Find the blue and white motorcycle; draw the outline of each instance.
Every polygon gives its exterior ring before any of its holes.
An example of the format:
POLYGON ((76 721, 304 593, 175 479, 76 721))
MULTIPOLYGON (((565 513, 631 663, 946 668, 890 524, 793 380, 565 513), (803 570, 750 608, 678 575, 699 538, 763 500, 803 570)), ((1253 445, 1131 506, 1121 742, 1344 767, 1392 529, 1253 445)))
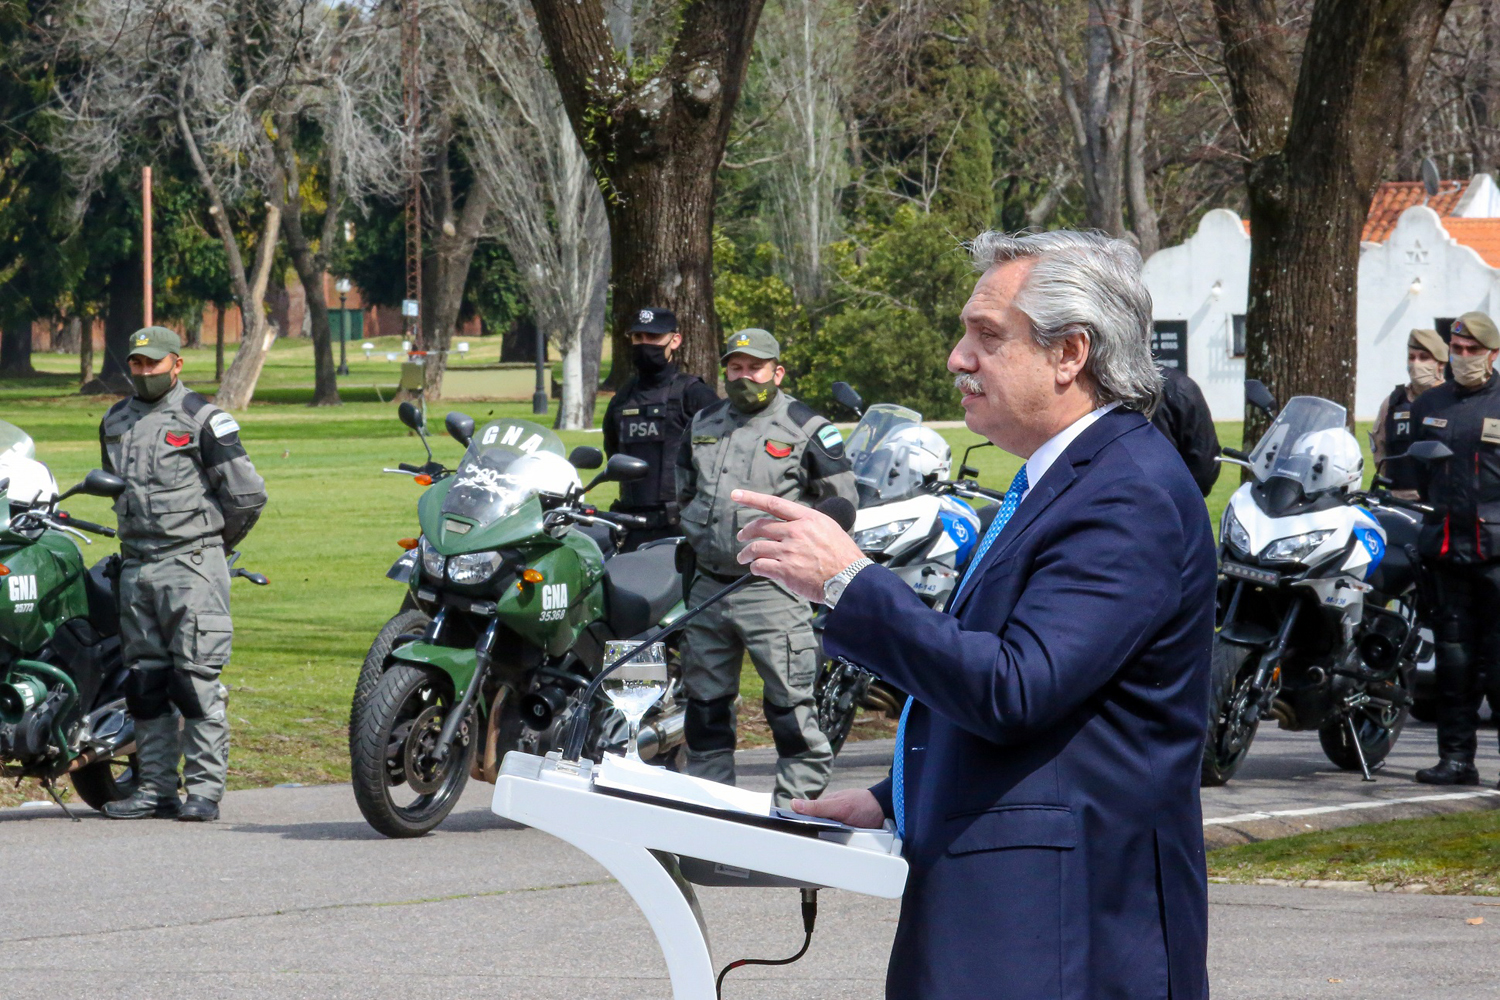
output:
MULTIPOLYGON (((1362 492, 1363 458, 1342 406, 1317 397, 1291 398, 1249 455, 1227 448, 1221 461, 1249 469, 1254 477, 1234 492, 1220 525, 1219 629, 1212 649, 1212 687, 1201 783, 1206 786, 1226 784, 1244 761, 1261 720, 1274 719, 1283 730, 1316 730, 1326 757, 1341 769, 1361 771, 1368 781, 1396 743, 1411 704, 1411 675, 1421 642, 1416 622, 1421 571, 1416 546, 1423 505, 1396 499, 1382 490, 1362 492)), ((1247 399, 1272 416, 1276 403, 1262 384, 1247 382, 1247 399)), ((1434 459, 1417 453, 1429 444, 1413 447, 1413 458, 1434 459)))
MULTIPOLYGON (((846 445, 860 496, 852 536, 866 556, 896 573, 928 605, 942 610, 953 593, 980 536, 980 520, 974 509, 961 496, 992 504, 1000 496, 977 486, 967 465, 961 465, 959 482, 948 480, 952 466, 952 449, 935 430, 923 426, 920 412, 886 402, 864 409, 862 399, 845 383, 834 383, 835 399, 861 416, 846 445)), ((907 696, 848 661, 832 660, 822 666, 815 690, 820 727, 836 750, 843 744, 859 706, 897 717, 907 696)))

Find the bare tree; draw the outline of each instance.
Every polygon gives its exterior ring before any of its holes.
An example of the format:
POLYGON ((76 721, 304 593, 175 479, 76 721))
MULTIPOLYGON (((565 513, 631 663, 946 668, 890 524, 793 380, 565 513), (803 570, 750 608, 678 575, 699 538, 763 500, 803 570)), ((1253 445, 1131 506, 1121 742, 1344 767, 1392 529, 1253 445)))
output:
MULTIPOLYGON (((610 231, 614 332, 622 336, 639 308, 658 305, 676 311, 684 337, 684 368, 718 383, 718 324, 713 301, 712 238, 716 176, 751 53, 753 38, 765 0, 689 0, 671 5, 669 26, 652 46, 636 30, 629 59, 614 43, 603 0, 530 0, 571 124, 604 191, 610 231)), ((616 375, 624 374, 624 356, 615 354, 616 375)))
POLYGON ((1404 113, 1451 0, 1315 0, 1300 57, 1300 71, 1274 3, 1264 0, 1213 0, 1246 166, 1252 240, 1246 375, 1266 381, 1282 398, 1302 394, 1318 395, 1352 407, 1355 384, 1357 272, 1360 236, 1374 190, 1400 143, 1404 113))
POLYGON ((456 26, 466 45, 452 47, 454 62, 445 69, 472 143, 471 163, 492 198, 494 231, 513 257, 540 327, 561 351, 563 364, 562 398, 557 426, 565 430, 591 427, 597 384, 598 337, 588 335, 605 327, 601 279, 608 266, 608 232, 604 201, 549 70, 534 16, 525 0, 490 0, 483 8, 449 0, 440 14, 456 26), (595 356, 592 377, 585 378, 589 347, 595 356))
POLYGON ((306 293, 315 345, 316 383, 313 403, 336 403, 329 319, 321 282, 340 206, 400 183, 393 152, 399 103, 393 30, 351 8, 259 0, 164 0, 144 7, 125 0, 75 0, 60 22, 59 51, 83 66, 57 96, 66 123, 58 144, 75 168, 75 182, 84 198, 105 171, 127 158, 169 148, 183 149, 193 164, 223 244, 245 327, 240 346, 220 385, 219 403, 231 409, 247 406, 276 332, 265 321, 264 304, 278 230, 284 236, 306 293), (247 273, 237 231, 246 222, 260 231, 255 264, 247 273), (319 196, 324 218, 316 237, 306 232, 310 194, 319 196))

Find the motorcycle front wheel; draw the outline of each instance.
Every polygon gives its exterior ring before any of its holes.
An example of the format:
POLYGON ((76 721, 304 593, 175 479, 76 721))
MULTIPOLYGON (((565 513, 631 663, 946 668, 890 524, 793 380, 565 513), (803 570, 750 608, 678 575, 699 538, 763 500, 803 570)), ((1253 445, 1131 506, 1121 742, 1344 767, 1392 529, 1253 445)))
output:
POLYGON ((1258 711, 1246 722, 1245 701, 1249 696, 1249 683, 1258 659, 1250 648, 1225 642, 1215 637, 1211 656, 1211 686, 1208 726, 1201 769, 1201 787, 1214 787, 1226 784, 1244 761, 1258 728, 1258 711))
POLYGON ((447 678, 407 664, 391 664, 364 705, 359 731, 352 735, 352 783, 357 805, 372 827, 389 838, 419 837, 438 826, 456 804, 467 782, 478 743, 476 717, 472 712, 461 726, 448 759, 438 763, 432 754, 443 723, 455 700, 447 678))
POLYGON ((868 672, 843 660, 834 660, 824 663, 816 681, 814 694, 819 728, 828 740, 834 754, 838 753, 850 734, 856 713, 873 678, 868 672))
POLYGON ((412 638, 420 638, 431 623, 431 618, 420 609, 404 607, 384 624, 373 642, 362 665, 351 704, 349 730, 351 751, 362 720, 362 710, 382 678, 392 650, 412 638))

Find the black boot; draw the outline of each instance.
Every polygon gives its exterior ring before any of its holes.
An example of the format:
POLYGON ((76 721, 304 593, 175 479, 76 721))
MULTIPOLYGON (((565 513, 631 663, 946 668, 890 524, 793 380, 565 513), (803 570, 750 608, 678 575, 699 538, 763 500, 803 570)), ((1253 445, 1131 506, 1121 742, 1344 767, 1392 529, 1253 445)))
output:
POLYGON ((107 803, 101 808, 104 815, 112 819, 142 819, 146 818, 171 819, 178 817, 181 806, 175 792, 163 794, 146 787, 140 787, 129 797, 120 801, 107 803))
POLYGON ((1442 758, 1435 766, 1417 771, 1415 777, 1417 782, 1433 785, 1461 785, 1470 786, 1479 784, 1478 772, 1474 764, 1470 762, 1452 758, 1442 758))
POLYGON ((189 794, 176 817, 179 821, 192 822, 209 822, 218 820, 219 815, 218 803, 203 796, 189 794))

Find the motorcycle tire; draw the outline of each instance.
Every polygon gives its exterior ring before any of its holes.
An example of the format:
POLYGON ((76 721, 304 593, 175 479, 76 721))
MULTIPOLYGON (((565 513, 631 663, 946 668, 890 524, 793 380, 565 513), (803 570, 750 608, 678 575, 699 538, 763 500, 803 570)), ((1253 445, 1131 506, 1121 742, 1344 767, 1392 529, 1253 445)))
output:
POLYGON ((454 752, 446 762, 427 772, 429 758, 421 755, 420 748, 433 742, 455 697, 446 678, 411 665, 395 663, 384 673, 361 712, 360 728, 353 738, 351 779, 356 802, 371 827, 389 838, 421 837, 439 825, 457 803, 467 783, 478 744, 477 714, 471 713, 455 741, 454 752), (407 784, 412 784, 417 797, 405 804, 397 803, 392 789, 407 784), (421 779, 423 788, 415 788, 416 779, 421 779))
POLYGON ((834 754, 839 752, 850 734, 855 717, 873 678, 870 674, 856 667, 835 660, 825 662, 819 672, 814 692, 818 726, 828 740, 834 754))
MULTIPOLYGON (((1393 748, 1404 726, 1408 713, 1404 708, 1390 727, 1384 726, 1377 720, 1363 714, 1356 716, 1356 727, 1359 733, 1359 741, 1367 766, 1372 770, 1382 763, 1393 748)), ((1348 771, 1361 771, 1359 756, 1346 723, 1342 719, 1318 729, 1320 743, 1328 760, 1341 769, 1348 771)))
POLYGON ((1438 708, 1437 698, 1417 698, 1409 710, 1410 716, 1420 722, 1427 723, 1433 723, 1437 722, 1438 708))
POLYGON ((402 610, 387 621, 376 636, 361 667, 351 704, 348 732, 352 754, 356 734, 359 730, 362 706, 366 703, 385 673, 392 648, 402 644, 403 637, 418 636, 424 633, 431 621, 430 617, 420 610, 403 606, 402 610))
POLYGON ((1225 715, 1236 695, 1248 680, 1256 662, 1250 648, 1221 641, 1216 638, 1212 647, 1211 662, 1211 684, 1208 729, 1201 769, 1200 786, 1217 787, 1227 783, 1244 761, 1259 725, 1258 717, 1247 728, 1241 723, 1234 723, 1241 731, 1232 731, 1225 715))
POLYGON ((126 757, 100 761, 79 769, 70 775, 75 792, 84 803, 97 811, 109 802, 120 801, 130 797, 138 786, 138 757, 132 753, 126 757))

